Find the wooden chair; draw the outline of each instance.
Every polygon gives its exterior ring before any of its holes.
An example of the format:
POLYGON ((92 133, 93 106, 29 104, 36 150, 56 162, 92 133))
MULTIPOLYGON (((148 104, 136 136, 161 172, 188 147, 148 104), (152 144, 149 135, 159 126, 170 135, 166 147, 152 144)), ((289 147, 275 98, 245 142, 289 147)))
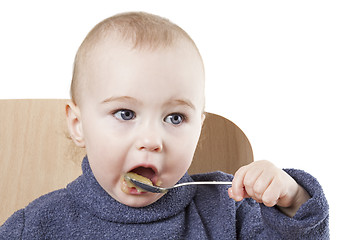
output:
MULTIPOLYGON (((81 174, 81 161, 85 154, 85 149, 77 148, 69 137, 65 116, 65 104, 68 100, 58 99, 51 99, 47 100, 0 100, 0 225, 15 211, 26 206, 29 202, 46 193, 64 187, 81 174)), ((220 170, 225 172, 234 173, 240 166, 253 162, 253 155, 249 141, 242 131, 232 122, 215 114, 207 113, 201 136, 195 154, 193 162, 189 170, 190 174, 220 170)))

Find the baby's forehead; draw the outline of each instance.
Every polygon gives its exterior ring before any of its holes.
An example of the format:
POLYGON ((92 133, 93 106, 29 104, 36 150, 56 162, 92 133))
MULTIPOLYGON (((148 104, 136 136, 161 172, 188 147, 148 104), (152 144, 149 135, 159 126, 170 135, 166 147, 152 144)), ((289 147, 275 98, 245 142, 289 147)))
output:
POLYGON ((182 38, 174 40, 169 44, 161 44, 157 42, 144 42, 139 44, 128 39, 124 39, 122 36, 117 33, 111 33, 104 37, 100 38, 92 45, 87 49, 85 49, 85 52, 79 62, 79 67, 81 71, 86 72, 90 72, 86 70, 94 69, 97 72, 101 69, 99 64, 117 64, 112 62, 112 59, 118 59, 125 58, 129 55, 136 58, 137 54, 139 56, 144 53, 148 56, 164 54, 169 51, 176 52, 180 52, 189 53, 196 56, 194 60, 198 61, 202 67, 204 73, 203 61, 198 51, 194 45, 187 39, 182 38), (110 60, 107 62, 103 61, 106 59, 110 60))
POLYGON ((129 95, 134 96, 138 88, 145 89, 149 91, 153 90, 153 92, 166 90, 166 86, 172 89, 180 88, 185 92, 188 85, 188 81, 192 81, 192 79, 200 79, 194 83, 203 86, 204 78, 204 70, 198 55, 193 48, 188 42, 178 42, 170 46, 160 47, 155 49, 143 48, 134 48, 132 44, 127 42, 111 39, 101 43, 93 48, 88 60, 84 66, 84 75, 83 79, 87 94, 91 92, 100 96, 101 93, 106 92, 106 95, 123 95, 122 89, 124 89, 125 95, 129 95), (152 88, 146 88, 148 84, 153 84, 152 88), (97 89, 102 89, 102 91, 96 93, 97 89), (181 82, 183 78, 186 82, 181 82))
MULTIPOLYGON (((148 45, 135 46, 133 42, 123 40, 115 36, 114 38, 102 39, 87 55, 88 60, 85 61, 85 68, 95 71, 101 71, 106 69, 105 67, 99 65, 105 65, 109 68, 113 68, 117 69, 116 65, 122 64, 122 65, 126 64, 130 65, 129 68, 137 68, 142 65, 133 65, 133 62, 141 61, 143 64, 152 59, 158 58, 163 60, 168 57, 171 60, 178 58, 183 58, 189 56, 189 59, 197 65, 196 71, 202 69, 204 74, 204 69, 203 62, 198 52, 190 42, 183 39, 178 40, 168 46, 164 46, 160 45, 156 46, 148 45), (124 60, 129 58, 133 61, 126 61, 124 60)), ((185 59, 179 59, 182 63, 185 59)), ((168 63, 169 65, 169 61, 163 61, 168 63)))

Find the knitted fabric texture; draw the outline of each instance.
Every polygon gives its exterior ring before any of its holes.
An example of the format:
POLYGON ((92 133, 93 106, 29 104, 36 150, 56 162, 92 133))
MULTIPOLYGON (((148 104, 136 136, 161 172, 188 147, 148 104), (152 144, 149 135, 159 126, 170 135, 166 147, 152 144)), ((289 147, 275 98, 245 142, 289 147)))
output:
MULTIPOLYGON (((329 239, 328 219, 329 219, 328 205, 321 187, 316 179, 303 171, 290 169, 285 171, 289 174, 308 191, 312 198, 303 205, 292 219, 287 217, 276 208, 269 208, 250 199, 246 199, 240 202, 236 202, 229 198, 227 192, 227 186, 192 186, 175 189, 170 191, 156 202, 146 207, 134 208, 121 204, 111 197, 97 182, 91 170, 87 157, 85 157, 82 164, 83 174, 64 189, 58 190, 45 195, 35 200, 25 208, 17 211, 0 227, 0 239, 329 239)), ((233 179, 232 175, 218 172, 190 176, 186 174, 179 182, 197 181, 229 181, 233 179)))

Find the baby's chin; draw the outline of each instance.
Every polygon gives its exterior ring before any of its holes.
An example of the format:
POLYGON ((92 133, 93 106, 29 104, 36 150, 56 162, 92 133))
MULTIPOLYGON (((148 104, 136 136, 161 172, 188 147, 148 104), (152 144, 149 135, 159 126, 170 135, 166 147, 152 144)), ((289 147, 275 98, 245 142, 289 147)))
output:
POLYGON ((124 194, 125 196, 118 200, 116 198, 116 200, 125 205, 136 208, 145 207, 152 204, 162 197, 165 194, 149 193, 145 193, 147 194, 136 195, 132 195, 124 194))

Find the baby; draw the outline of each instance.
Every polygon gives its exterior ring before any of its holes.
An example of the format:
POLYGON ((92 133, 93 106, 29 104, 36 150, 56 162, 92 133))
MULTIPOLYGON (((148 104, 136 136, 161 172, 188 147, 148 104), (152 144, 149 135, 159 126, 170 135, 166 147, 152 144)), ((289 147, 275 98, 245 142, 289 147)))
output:
POLYGON ((71 101, 66 107, 69 132, 75 144, 86 149, 87 154, 82 163, 83 174, 65 188, 45 195, 13 214, 0 229, 0 236, 6 239, 85 239, 286 239, 325 239, 329 237, 328 220, 328 205, 321 188, 316 179, 301 170, 282 170, 267 161, 257 161, 238 170, 234 177, 226 173, 218 172, 190 176, 186 173, 191 163, 204 120, 204 68, 202 59, 196 46, 186 32, 166 19, 146 13, 124 13, 109 18, 96 25, 88 35, 77 52, 71 88, 71 101), (207 180, 212 181, 234 181, 230 189, 224 186, 191 186, 172 190, 165 194, 160 194, 138 191, 124 180, 124 175, 131 172, 149 179, 155 185, 166 187, 182 182, 207 180))

